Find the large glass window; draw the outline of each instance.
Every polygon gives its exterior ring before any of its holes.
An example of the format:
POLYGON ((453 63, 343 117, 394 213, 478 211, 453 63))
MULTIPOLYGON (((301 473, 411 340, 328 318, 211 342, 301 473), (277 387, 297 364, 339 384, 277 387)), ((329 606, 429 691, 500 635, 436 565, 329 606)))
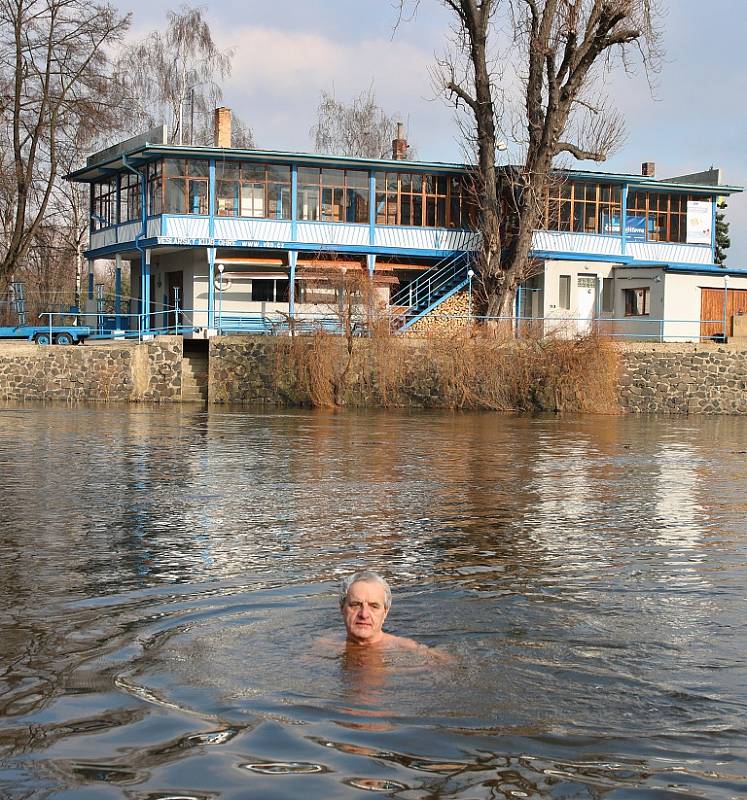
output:
POLYGON ((147 185, 148 203, 148 214, 151 216, 156 216, 163 213, 163 161, 147 164, 147 171, 148 181, 147 185))
POLYGON ((251 283, 251 300, 255 302, 257 301, 268 302, 288 302, 289 296, 289 280, 285 279, 265 278, 261 279, 257 278, 252 278, 251 283))
POLYGON ((626 236, 632 241, 641 240, 673 242, 685 242, 687 231, 687 201, 696 198, 685 195, 662 192, 631 191, 628 192, 626 236))
POLYGON ((545 193, 544 208, 544 227, 549 230, 599 234, 620 234, 621 204, 621 191, 619 186, 586 182, 558 181, 550 186, 545 193))
POLYGON ((350 170, 301 167, 298 171, 298 215, 300 220, 318 220, 330 222, 368 223, 368 173, 360 170, 350 170))
POLYGON ((221 162, 216 165, 216 214, 220 216, 236 216, 258 218, 290 219, 291 212, 290 193, 290 166, 274 166, 244 162, 221 162))
POLYGON ((297 177, 298 195, 298 218, 302 220, 320 220, 320 169, 316 168, 299 168, 297 177))
POLYGON ((163 209, 165 213, 178 214, 207 215, 209 211, 209 162, 205 160, 179 159, 168 159, 164 161, 165 189, 163 209))
POLYGON ((469 187, 469 179, 465 176, 442 176, 414 173, 378 172, 376 176, 376 220, 378 224, 462 228, 470 227, 474 217, 474 204, 469 187))
POLYGON ((117 194, 117 178, 113 177, 93 184, 92 191, 92 207, 91 224, 93 230, 98 230, 112 226, 117 223, 117 210, 116 206, 117 194))
POLYGON ((131 173, 123 173, 120 177, 120 204, 119 221, 123 223, 125 222, 137 220, 141 219, 141 178, 131 173))

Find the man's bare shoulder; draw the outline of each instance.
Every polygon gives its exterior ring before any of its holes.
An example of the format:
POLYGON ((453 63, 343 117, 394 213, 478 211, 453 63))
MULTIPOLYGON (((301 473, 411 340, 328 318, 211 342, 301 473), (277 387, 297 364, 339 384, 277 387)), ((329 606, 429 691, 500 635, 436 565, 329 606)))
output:
POLYGON ((386 646, 392 649, 411 651, 416 652, 438 662, 449 663, 453 661, 453 657, 442 651, 420 643, 410 638, 386 634, 387 642, 386 646))
POLYGON ((454 660, 452 656, 445 652, 420 643, 411 638, 389 634, 384 634, 380 642, 370 645, 361 645, 351 644, 345 636, 331 633, 320 637, 314 641, 314 650, 323 653, 340 652, 350 647, 364 651, 368 650, 405 651, 418 653, 432 660, 443 663, 450 663, 454 660))

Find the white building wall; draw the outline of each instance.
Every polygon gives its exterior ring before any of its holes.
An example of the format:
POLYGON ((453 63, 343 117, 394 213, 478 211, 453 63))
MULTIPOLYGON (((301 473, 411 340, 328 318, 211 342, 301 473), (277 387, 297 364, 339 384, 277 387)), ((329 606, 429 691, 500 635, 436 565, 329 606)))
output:
MULTIPOLYGON (((664 335, 665 341, 700 341, 701 294, 701 288, 725 289, 724 276, 719 274, 709 274, 705 275, 672 273, 665 273, 666 293, 665 315, 666 321, 664 335)), ((728 289, 747 289, 747 277, 728 275, 728 289)))
POLYGON ((590 278, 595 279, 595 287, 592 308, 592 316, 596 316, 600 309, 602 285, 603 278, 609 278, 616 264, 604 261, 546 260, 545 265, 544 295, 543 315, 545 319, 544 332, 564 336, 573 336, 587 329, 589 325, 580 305, 580 291, 585 288, 579 286, 579 278, 583 278, 585 283, 590 278), (560 276, 570 276, 570 309, 561 308, 560 297, 560 276))

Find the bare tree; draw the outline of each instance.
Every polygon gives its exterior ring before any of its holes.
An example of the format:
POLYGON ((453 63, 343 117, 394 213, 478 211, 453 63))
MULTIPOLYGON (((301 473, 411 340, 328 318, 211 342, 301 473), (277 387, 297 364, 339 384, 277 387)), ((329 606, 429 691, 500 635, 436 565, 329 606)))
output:
POLYGON ((369 88, 351 101, 348 105, 336 99, 333 93, 322 91, 317 113, 317 119, 310 131, 316 152, 367 158, 391 158, 392 142, 396 134, 397 116, 389 116, 377 103, 373 89, 369 88))
MULTIPOLYGON (((165 33, 155 30, 144 40, 123 52, 117 71, 128 86, 133 117, 141 122, 137 127, 143 130, 166 121, 169 126, 171 143, 202 145, 212 144, 212 112, 222 101, 222 81, 230 75, 233 51, 221 50, 215 42, 208 22, 202 9, 184 5, 177 11, 168 11, 168 22, 165 33)), ((234 119, 237 146, 253 147, 252 131, 243 123, 234 119)))
POLYGON ((47 216, 59 185, 60 172, 81 140, 81 131, 87 131, 88 138, 110 111, 111 71, 108 67, 107 49, 121 37, 129 24, 129 18, 120 16, 113 6, 77 0, 0 0, 0 81, 2 92, 0 143, 2 178, 0 185, 0 217, 4 235, 0 247, 0 290, 4 290, 10 276, 23 264, 38 235, 48 243, 52 238, 49 230, 41 231, 48 223, 47 216))
MULTIPOLYGON (((454 14, 457 56, 440 59, 436 73, 441 86, 458 109, 466 109, 471 120, 469 136, 477 157, 476 193, 479 207, 478 227, 483 237, 477 261, 478 285, 488 316, 511 316, 516 289, 531 273, 530 255, 533 231, 539 226, 542 198, 553 176, 554 159, 565 152, 574 158, 603 161, 622 136, 621 118, 609 113, 602 101, 592 96, 602 72, 620 63, 627 70, 634 50, 640 55, 647 70, 656 69, 659 52, 659 0, 438 0, 454 14), (501 32, 510 31, 503 57, 518 54, 519 104, 522 131, 517 138, 524 157, 519 165, 496 172, 496 152, 504 136, 501 124, 510 101, 512 75, 497 73, 497 50, 501 32)), ((421 0, 400 0, 401 12, 416 9, 421 0)))

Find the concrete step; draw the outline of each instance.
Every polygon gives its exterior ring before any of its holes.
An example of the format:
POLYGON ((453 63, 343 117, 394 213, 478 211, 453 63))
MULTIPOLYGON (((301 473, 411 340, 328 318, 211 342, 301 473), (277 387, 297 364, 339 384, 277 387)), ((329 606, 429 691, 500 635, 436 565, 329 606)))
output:
POLYGON ((184 356, 182 362, 182 402, 189 403, 206 403, 208 399, 208 389, 209 375, 208 358, 206 354, 195 353, 184 356))

